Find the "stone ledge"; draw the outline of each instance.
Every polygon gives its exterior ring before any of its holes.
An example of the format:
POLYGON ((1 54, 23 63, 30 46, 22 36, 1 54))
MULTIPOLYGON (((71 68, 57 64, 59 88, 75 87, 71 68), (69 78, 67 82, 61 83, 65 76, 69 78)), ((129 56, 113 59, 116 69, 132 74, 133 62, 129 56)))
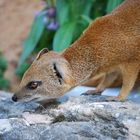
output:
POLYGON ((130 101, 122 102, 105 102, 105 96, 88 96, 72 97, 66 102, 56 105, 49 105, 46 109, 42 108, 39 104, 33 102, 27 103, 15 103, 11 101, 11 95, 3 92, 4 93, 0 93, 0 140, 16 140, 14 139, 22 140, 64 140, 101 140, 105 139, 110 140, 114 139, 123 140, 131 139, 140 140, 140 105, 134 103, 130 101))

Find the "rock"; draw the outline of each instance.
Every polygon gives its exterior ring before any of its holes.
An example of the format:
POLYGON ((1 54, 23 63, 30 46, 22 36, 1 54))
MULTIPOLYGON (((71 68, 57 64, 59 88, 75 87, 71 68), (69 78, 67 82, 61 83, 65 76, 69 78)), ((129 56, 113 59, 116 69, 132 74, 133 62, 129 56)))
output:
POLYGON ((4 93, 0 93, 0 140, 104 140, 102 139, 109 140, 140 140, 140 105, 130 101, 122 102, 105 102, 106 96, 90 96, 70 97, 68 101, 61 103, 57 105, 52 105, 54 104, 49 105, 45 108, 38 104, 33 102, 27 103, 14 103, 11 99, 11 95, 7 93, 3 92, 4 93))

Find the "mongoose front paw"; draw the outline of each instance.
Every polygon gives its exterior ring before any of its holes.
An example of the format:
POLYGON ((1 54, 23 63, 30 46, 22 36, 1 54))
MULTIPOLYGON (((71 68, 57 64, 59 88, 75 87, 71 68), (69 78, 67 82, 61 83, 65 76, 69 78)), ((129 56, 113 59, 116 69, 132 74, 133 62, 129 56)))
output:
POLYGON ((118 97, 110 96, 112 97, 108 97, 104 100, 107 102, 112 102, 110 101, 117 102, 124 102, 125 100, 124 98, 123 100, 118 97))
POLYGON ((91 95, 101 95, 102 91, 98 90, 90 90, 86 91, 87 92, 80 94, 82 95, 86 95, 84 96, 91 95))

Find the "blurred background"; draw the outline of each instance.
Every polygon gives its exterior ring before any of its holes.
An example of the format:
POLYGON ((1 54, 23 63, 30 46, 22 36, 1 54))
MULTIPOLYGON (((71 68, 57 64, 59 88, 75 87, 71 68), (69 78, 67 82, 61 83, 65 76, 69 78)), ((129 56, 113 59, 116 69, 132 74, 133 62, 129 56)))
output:
POLYGON ((6 90, 14 92, 19 84, 20 79, 26 70, 34 59, 36 55, 41 49, 46 47, 50 50, 61 51, 66 48, 72 43, 80 36, 84 29, 88 27, 88 25, 98 17, 102 16, 109 13, 124 0, 12 0, 14 1, 8 0, 0 0, 0 61, 0 90, 6 90))

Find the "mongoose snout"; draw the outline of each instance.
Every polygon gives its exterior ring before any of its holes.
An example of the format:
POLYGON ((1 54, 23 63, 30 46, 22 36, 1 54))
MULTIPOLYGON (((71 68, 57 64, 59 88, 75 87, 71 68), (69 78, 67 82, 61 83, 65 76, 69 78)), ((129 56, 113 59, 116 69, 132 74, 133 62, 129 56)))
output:
POLYGON ((15 93, 12 97, 12 100, 15 102, 17 102, 18 99, 15 93))

